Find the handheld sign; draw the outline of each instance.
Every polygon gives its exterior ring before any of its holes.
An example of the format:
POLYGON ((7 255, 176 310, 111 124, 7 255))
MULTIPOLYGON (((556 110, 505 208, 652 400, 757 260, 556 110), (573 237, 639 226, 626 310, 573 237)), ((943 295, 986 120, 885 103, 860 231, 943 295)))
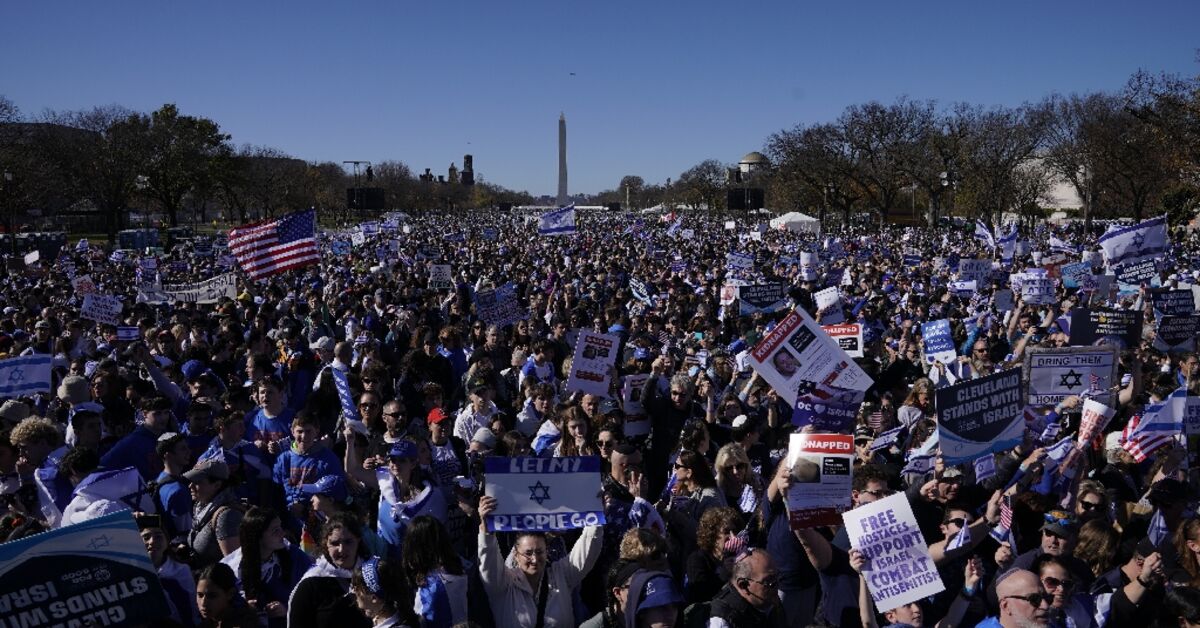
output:
POLYGON ((1027 403, 1034 406, 1053 405, 1070 396, 1079 396, 1086 392, 1092 398, 1109 406, 1113 405, 1111 388, 1119 382, 1118 375, 1117 346, 1105 346, 1051 348, 1043 347, 1034 347, 1027 350, 1023 372, 1027 382, 1027 403))
POLYGON ((840 520, 839 515, 852 507, 851 490, 854 453, 853 437, 849 435, 827 434, 791 434, 787 459, 791 480, 786 497, 791 529, 798 529, 837 524, 840 520))
POLYGON ((123 511, 0 545, 0 616, 2 625, 41 626, 114 626, 145 625, 169 616, 165 595, 130 512, 123 511))
POLYGON ((841 349, 847 353, 850 357, 859 358, 863 357, 863 328, 861 324, 855 323, 849 324, 823 325, 822 327, 830 337, 838 343, 841 349))
POLYGON ((123 304, 117 297, 95 293, 88 293, 84 298, 80 313, 81 318, 87 319, 99 323, 113 325, 120 325, 120 318, 123 308, 123 304))
POLYGON ((864 391, 872 385, 872 379, 802 309, 796 309, 781 321, 750 353, 751 367, 794 408, 798 397, 798 388, 802 381, 820 382, 841 388, 864 391))
POLYGON ((851 510, 842 515, 852 547, 863 553, 867 561, 862 573, 877 608, 890 610, 941 592, 945 587, 931 558, 906 494, 898 493, 851 510))
POLYGON ((619 336, 597 333, 586 330, 580 330, 575 347, 575 351, 566 389, 605 397, 609 396, 611 370, 617 360, 617 351, 620 341, 619 336))
POLYGON ((949 319, 941 319, 923 324, 921 330, 926 362, 930 363, 939 362, 946 364, 952 364, 957 358, 957 352, 951 334, 949 319))
POLYGON ((939 440, 944 462, 949 465, 972 461, 983 454, 1001 451, 1014 447, 1021 442, 1024 430, 1022 383, 1020 369, 1010 369, 992 375, 963 381, 952 386, 936 389, 939 440))
POLYGON ((484 457, 484 469, 486 480, 486 494, 498 500, 495 511, 487 517, 486 525, 489 531, 553 531, 574 529, 605 524, 604 508, 600 496, 601 466, 599 457, 589 457, 523 458, 484 457))
POLYGON ((430 267, 429 276, 428 287, 435 290, 448 289, 453 289, 454 285, 451 268, 449 264, 435 264, 430 267))

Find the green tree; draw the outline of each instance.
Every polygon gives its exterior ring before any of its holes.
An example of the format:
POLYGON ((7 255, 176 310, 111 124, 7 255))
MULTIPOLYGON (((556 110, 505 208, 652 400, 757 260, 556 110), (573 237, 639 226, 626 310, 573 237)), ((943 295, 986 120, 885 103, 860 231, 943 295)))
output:
POLYGON ((726 184, 726 167, 716 159, 708 159, 682 173, 672 190, 675 197, 691 208, 696 209, 705 206, 711 211, 723 210, 725 202, 724 195, 726 184))
POLYGON ((166 213, 171 226, 178 226, 178 214, 183 205, 184 197, 195 188, 213 167, 217 158, 229 139, 228 135, 221 133, 217 123, 205 118, 181 115, 174 104, 166 104, 150 115, 147 139, 148 157, 142 175, 146 177, 146 194, 158 201, 166 213))

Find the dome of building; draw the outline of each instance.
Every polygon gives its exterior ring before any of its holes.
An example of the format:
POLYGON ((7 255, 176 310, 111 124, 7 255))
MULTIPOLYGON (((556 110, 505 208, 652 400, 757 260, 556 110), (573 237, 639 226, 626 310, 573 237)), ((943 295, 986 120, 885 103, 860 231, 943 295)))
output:
POLYGON ((742 158, 739 164, 766 165, 770 163, 766 156, 759 152, 755 151, 747 154, 742 158))

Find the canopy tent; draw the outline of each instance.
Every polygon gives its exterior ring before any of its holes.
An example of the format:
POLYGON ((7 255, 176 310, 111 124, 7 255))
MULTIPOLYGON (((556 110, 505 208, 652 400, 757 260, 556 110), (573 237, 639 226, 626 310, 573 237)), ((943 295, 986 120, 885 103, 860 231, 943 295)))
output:
POLYGON ((820 233, 820 221, 814 217, 798 212, 792 211, 770 220, 770 227, 774 229, 787 230, 795 232, 810 233, 820 233))

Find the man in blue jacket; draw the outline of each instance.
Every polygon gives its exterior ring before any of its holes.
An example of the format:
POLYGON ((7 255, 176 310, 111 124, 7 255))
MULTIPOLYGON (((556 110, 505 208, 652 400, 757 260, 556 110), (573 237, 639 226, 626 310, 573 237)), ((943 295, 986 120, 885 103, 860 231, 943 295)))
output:
POLYGON ((171 400, 162 396, 155 396, 145 400, 142 405, 143 423, 117 442, 100 460, 101 466, 107 469, 119 469, 131 466, 135 467, 143 479, 148 482, 155 479, 163 469, 162 460, 155 451, 158 437, 171 428, 174 421, 171 400))

